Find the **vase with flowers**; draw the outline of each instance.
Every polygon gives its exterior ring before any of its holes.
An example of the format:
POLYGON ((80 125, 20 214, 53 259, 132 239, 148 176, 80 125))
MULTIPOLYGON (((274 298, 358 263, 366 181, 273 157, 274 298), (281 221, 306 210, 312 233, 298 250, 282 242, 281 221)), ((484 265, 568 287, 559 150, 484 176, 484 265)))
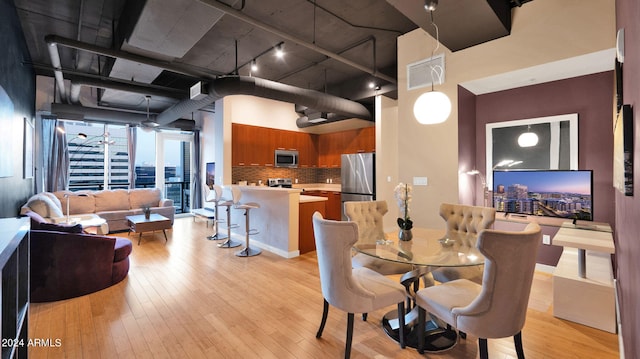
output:
POLYGON ((410 241, 412 238, 412 234, 411 230, 413 226, 413 223, 410 217, 409 209, 411 198, 411 194, 412 188, 410 184, 405 184, 401 182, 395 187, 394 192, 394 196, 398 204, 400 211, 400 216, 397 220, 398 225, 400 228, 399 235, 399 239, 405 241, 410 241))

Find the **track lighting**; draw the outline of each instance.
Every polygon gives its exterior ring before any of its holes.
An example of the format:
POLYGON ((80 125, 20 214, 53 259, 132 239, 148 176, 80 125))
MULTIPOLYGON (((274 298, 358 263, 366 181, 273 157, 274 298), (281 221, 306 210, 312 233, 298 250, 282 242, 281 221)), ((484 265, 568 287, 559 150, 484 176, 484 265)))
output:
POLYGON ((275 53, 278 58, 282 58, 284 55, 283 48, 283 44, 278 44, 277 46, 276 44, 275 51, 276 51, 275 53))

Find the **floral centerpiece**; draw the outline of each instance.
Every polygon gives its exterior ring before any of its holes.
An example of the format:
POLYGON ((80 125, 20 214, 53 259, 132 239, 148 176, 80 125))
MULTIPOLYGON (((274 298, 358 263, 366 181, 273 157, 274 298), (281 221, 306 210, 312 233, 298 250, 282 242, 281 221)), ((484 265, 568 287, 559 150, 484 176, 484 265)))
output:
POLYGON ((413 223, 410 217, 410 211, 409 206, 411 199, 411 194, 412 188, 410 184, 405 184, 401 182, 395 187, 394 192, 394 196, 398 204, 400 211, 400 216, 397 220, 398 226, 400 227, 399 238, 402 240, 411 240, 412 236, 410 231, 413 227, 413 223))

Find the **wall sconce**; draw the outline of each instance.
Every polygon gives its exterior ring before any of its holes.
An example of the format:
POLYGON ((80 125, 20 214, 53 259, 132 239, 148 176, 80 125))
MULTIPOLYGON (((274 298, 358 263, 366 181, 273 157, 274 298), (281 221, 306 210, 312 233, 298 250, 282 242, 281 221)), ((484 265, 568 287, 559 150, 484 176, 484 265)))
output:
POLYGON ((256 59, 253 59, 251 63, 251 72, 256 72, 258 69, 257 63, 256 59))

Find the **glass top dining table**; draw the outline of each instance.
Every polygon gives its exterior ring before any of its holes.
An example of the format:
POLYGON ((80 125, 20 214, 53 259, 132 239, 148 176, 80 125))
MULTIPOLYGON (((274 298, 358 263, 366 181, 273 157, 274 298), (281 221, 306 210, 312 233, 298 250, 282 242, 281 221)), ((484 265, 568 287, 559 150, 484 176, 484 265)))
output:
POLYGON ((412 264, 417 266, 440 267, 452 267, 475 266, 483 264, 485 259, 476 247, 477 234, 448 233, 444 230, 423 228, 412 228, 413 238, 409 241, 398 240, 398 232, 385 233, 385 238, 360 238, 353 246, 355 251, 377 258, 394 262, 412 264))
MULTIPOLYGON (((452 348, 457 342, 457 332, 433 320, 427 325, 426 331, 417 327, 417 317, 418 311, 415 305, 415 293, 418 289, 419 280, 437 267, 455 267, 476 266, 484 264, 485 258, 476 247, 477 234, 448 233, 444 230, 421 228, 413 228, 411 241, 398 240, 398 232, 385 233, 385 238, 360 238, 353 246, 355 251, 372 257, 388 261, 414 265, 414 269, 402 276, 401 282, 407 290, 408 299, 407 310, 405 317, 405 341, 407 346, 417 348, 419 336, 425 336, 425 352, 439 352, 452 348)), ((391 311, 383 317, 382 324, 384 331, 394 340, 399 341, 399 322, 397 318, 397 311, 391 311)))

